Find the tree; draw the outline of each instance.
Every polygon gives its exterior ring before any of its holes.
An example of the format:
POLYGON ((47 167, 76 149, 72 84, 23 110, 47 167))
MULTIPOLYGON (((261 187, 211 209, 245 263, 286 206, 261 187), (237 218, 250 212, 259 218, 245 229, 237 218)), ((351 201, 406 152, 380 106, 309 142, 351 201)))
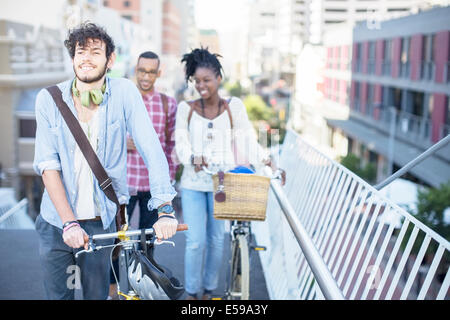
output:
POLYGON ((243 102, 245 106, 250 120, 253 121, 261 121, 259 120, 270 121, 274 116, 275 118, 275 113, 273 109, 267 106, 263 99, 258 95, 247 95, 243 102))
POLYGON ((243 96, 247 94, 239 81, 231 82, 227 81, 224 85, 224 87, 228 92, 230 96, 233 96, 241 98, 243 96))
MULTIPOLYGON (((417 208, 417 212, 412 214, 431 229, 450 242, 450 224, 446 223, 444 213, 446 209, 450 208, 450 180, 446 183, 441 184, 439 188, 425 188, 418 191, 417 208)), ((429 247, 430 251, 435 252, 438 243, 432 242, 429 247)), ((420 243, 422 241, 415 241, 420 243)))
POLYGON ((362 162, 360 158, 353 153, 349 153, 348 155, 340 159, 340 163, 345 167, 357 175, 371 184, 375 182, 376 176, 376 166, 372 163, 368 163, 364 166, 362 166, 362 162))

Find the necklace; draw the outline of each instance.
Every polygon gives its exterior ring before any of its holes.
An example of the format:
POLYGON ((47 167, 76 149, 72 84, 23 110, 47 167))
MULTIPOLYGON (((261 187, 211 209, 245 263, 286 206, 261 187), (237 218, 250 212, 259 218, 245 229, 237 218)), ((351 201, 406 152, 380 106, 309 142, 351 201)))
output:
MULTIPOLYGON (((206 118, 205 113, 205 106, 204 101, 201 97, 200 102, 201 102, 202 114, 203 117, 206 118)), ((220 114, 221 107, 222 103, 222 99, 219 98, 218 109, 217 115, 215 116, 219 116, 220 114)))
MULTIPOLYGON (((213 136, 212 131, 213 127, 213 123, 211 120, 208 124, 208 130, 207 137, 210 142, 213 140, 213 136)), ((206 118, 205 113, 205 105, 203 99, 200 99, 201 103, 202 110, 202 114, 203 118, 206 118)), ((220 111, 222 102, 222 99, 219 99, 218 110, 217 116, 216 117, 220 115, 220 111)))

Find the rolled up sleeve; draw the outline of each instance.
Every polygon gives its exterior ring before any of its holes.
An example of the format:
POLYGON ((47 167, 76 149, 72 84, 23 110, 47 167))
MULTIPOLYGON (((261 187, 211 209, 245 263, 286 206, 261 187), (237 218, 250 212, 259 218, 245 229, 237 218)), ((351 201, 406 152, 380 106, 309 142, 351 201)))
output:
POLYGON ((39 92, 36 99, 35 108, 36 121, 37 125, 35 143, 35 152, 33 164, 33 168, 36 173, 40 175, 46 170, 61 170, 61 165, 57 148, 59 129, 56 125, 55 117, 50 117, 51 112, 54 111, 54 103, 49 93, 44 89, 39 92))

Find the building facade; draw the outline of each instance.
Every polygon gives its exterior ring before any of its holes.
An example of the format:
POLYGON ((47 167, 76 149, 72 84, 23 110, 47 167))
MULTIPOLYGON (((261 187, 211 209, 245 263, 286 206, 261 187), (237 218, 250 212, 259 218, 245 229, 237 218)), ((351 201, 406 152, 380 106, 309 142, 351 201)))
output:
MULTIPOLYGON (((324 114, 332 144, 335 135, 344 137, 347 142, 347 146, 341 155, 352 152, 375 164, 378 169, 378 180, 384 178, 392 171, 404 165, 448 134, 450 130, 450 19, 450 6, 430 10, 414 15, 381 22, 380 28, 371 28, 365 23, 358 24, 353 30, 351 38, 339 38, 332 34, 325 41, 325 58, 323 84, 323 104, 324 114), (341 119, 332 116, 335 110, 342 110, 348 114, 341 119)), ((412 176, 425 184, 436 187, 450 179, 450 149, 448 146, 410 171, 412 176)))

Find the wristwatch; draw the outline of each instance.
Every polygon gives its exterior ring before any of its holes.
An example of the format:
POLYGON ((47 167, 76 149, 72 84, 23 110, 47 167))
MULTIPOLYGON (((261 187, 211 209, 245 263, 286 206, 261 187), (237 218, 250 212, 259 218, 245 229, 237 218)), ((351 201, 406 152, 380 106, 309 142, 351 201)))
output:
POLYGON ((174 211, 173 206, 168 204, 166 204, 158 208, 158 214, 172 214, 174 211))

